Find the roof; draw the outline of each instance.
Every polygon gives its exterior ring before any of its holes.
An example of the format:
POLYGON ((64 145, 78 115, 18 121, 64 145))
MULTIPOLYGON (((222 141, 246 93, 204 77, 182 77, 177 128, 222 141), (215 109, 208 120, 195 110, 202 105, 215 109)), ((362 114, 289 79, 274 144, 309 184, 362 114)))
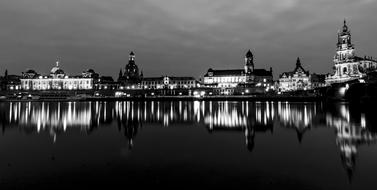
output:
POLYGON ((152 81, 163 80, 163 77, 146 77, 141 80, 143 81, 152 81))
MULTIPOLYGON (((245 70, 241 69, 229 70, 217 70, 209 69, 207 73, 206 72, 205 77, 209 76, 208 73, 211 72, 214 74, 211 76, 233 76, 237 75, 237 76, 241 75, 245 75, 245 70)), ((264 69, 254 69, 254 71, 250 74, 254 75, 259 76, 272 76, 272 72, 264 69)))
POLYGON ((272 76, 272 72, 270 71, 268 71, 264 69, 253 69, 255 70, 251 73, 254 75, 259 76, 272 76))
POLYGON ((355 61, 370 61, 377 62, 377 60, 376 60, 371 57, 364 56, 364 57, 355 56, 353 57, 355 61))
POLYGON ((292 76, 296 73, 298 72, 302 72, 308 75, 310 73, 304 69, 301 64, 301 62, 299 58, 297 58, 296 65, 295 69, 291 72, 284 72, 279 76, 280 78, 284 75, 288 77, 288 76, 292 76))
POLYGON ((28 69, 28 71, 27 69, 25 73, 29 73, 36 74, 36 71, 32 69, 28 69))
MULTIPOLYGON (((167 77, 171 80, 195 80, 195 78, 193 77, 181 77, 169 76, 165 76, 167 77)), ((147 77, 142 79, 142 81, 153 81, 164 80, 165 77, 163 76, 159 77, 147 77)))
POLYGON ((238 75, 244 75, 245 73, 246 72, 242 69, 225 70, 217 70, 209 69, 207 73, 206 72, 205 76, 208 76, 208 73, 211 72, 213 73, 213 76, 228 76, 233 75, 231 76, 238 75))
POLYGON ((100 79, 101 82, 113 82, 114 81, 112 77, 110 76, 101 76, 100 79))

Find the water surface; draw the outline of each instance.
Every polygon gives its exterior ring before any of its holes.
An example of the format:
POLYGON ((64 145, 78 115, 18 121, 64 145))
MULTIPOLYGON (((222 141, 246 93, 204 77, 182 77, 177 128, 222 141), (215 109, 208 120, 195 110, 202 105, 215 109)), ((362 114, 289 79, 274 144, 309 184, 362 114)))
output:
POLYGON ((0 139, 0 186, 8 188, 40 187, 44 188, 91 187, 136 186, 143 187, 148 185, 185 188, 198 187, 280 188, 323 189, 363 189, 376 187, 375 176, 377 176, 376 117, 373 110, 343 104, 269 102, 193 101, 159 102, 124 102, 24 102, 0 103, 1 134, 0 139))

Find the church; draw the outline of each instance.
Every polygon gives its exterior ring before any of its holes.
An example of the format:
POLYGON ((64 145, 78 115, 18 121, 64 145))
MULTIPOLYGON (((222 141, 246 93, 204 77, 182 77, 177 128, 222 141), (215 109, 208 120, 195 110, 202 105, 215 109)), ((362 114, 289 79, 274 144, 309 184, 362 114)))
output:
POLYGON ((141 80, 143 77, 143 72, 139 73, 139 69, 135 61, 135 54, 132 50, 131 53, 129 55, 129 59, 128 63, 123 71, 123 73, 121 69, 120 71, 118 79, 118 83, 119 82, 121 86, 135 86, 140 85, 141 80))
POLYGON ((361 79, 361 78, 365 77, 368 72, 375 71, 377 67, 377 61, 371 57, 363 56, 365 57, 359 57, 355 55, 355 50, 354 45, 351 41, 351 33, 347 25, 346 20, 344 20, 344 24, 342 28, 338 33, 337 50, 333 60, 334 64, 333 69, 333 74, 328 75, 326 78, 326 84, 329 85, 336 83, 341 83, 353 80, 361 79))
POLYGON ((273 78, 272 69, 271 67, 269 71, 264 69, 254 69, 254 56, 249 49, 245 56, 245 62, 244 69, 237 69, 217 70, 210 68, 204 76, 203 81, 204 86, 222 89, 220 94, 230 94, 234 93, 234 88, 240 85, 251 85, 259 87, 269 87, 273 82, 273 78))

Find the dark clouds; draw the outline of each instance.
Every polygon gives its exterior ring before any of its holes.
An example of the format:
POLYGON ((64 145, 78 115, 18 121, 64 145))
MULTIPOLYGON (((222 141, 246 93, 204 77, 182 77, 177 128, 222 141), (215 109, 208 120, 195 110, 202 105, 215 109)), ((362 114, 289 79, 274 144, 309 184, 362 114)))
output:
POLYGON ((332 58, 335 52, 336 32, 341 27, 344 17, 348 20, 356 47, 357 53, 377 56, 377 25, 375 21, 377 4, 376 0, 332 0, 240 0, 234 1, 222 0, 73 0, 1 0, 0 5, 0 72, 6 68, 12 73, 19 73, 28 68, 33 68, 42 73, 47 73, 57 59, 61 60, 61 65, 68 73, 77 74, 90 67, 103 74, 116 76, 120 68, 126 65, 129 51, 135 50, 137 58, 137 63, 147 76, 172 75, 187 75, 201 77, 209 67, 218 68, 241 68, 243 64, 243 57, 247 49, 251 48, 255 55, 256 67, 274 67, 275 74, 293 69, 296 57, 300 56, 304 66, 312 72, 329 73, 332 66, 332 58))

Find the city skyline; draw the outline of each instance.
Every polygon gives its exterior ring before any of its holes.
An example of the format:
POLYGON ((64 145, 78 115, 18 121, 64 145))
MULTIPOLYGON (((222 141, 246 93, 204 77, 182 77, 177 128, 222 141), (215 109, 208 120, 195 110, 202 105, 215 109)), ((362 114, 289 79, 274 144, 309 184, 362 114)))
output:
POLYGON ((146 76, 154 76, 169 75, 202 77, 207 69, 212 67, 226 69, 243 67, 244 54, 250 48, 255 56, 255 66, 262 68, 273 67, 275 80, 280 73, 294 68, 296 58, 300 57, 304 66, 312 73, 331 73, 336 46, 336 34, 343 24, 342 19, 346 19, 353 35, 353 40, 359 56, 377 56, 375 41, 372 34, 377 33, 377 28, 373 23, 373 11, 376 6, 373 0, 368 0, 356 2, 336 1, 329 3, 318 2, 276 1, 265 3, 257 1, 245 2, 235 5, 223 1, 189 2, 194 5, 188 5, 184 2, 158 1, 125 2, 113 1, 109 2, 91 1, 55 1, 35 0, 33 1, 4 1, 0 3, 1 15, 0 24, 6 26, 0 34, 3 41, 0 56, 2 64, 1 73, 8 69, 10 74, 19 74, 29 68, 41 73, 47 73, 57 60, 61 60, 61 66, 67 73, 77 74, 91 67, 102 75, 110 75, 116 78, 120 68, 124 68, 128 60, 128 53, 133 50, 137 54, 136 63, 146 76))

